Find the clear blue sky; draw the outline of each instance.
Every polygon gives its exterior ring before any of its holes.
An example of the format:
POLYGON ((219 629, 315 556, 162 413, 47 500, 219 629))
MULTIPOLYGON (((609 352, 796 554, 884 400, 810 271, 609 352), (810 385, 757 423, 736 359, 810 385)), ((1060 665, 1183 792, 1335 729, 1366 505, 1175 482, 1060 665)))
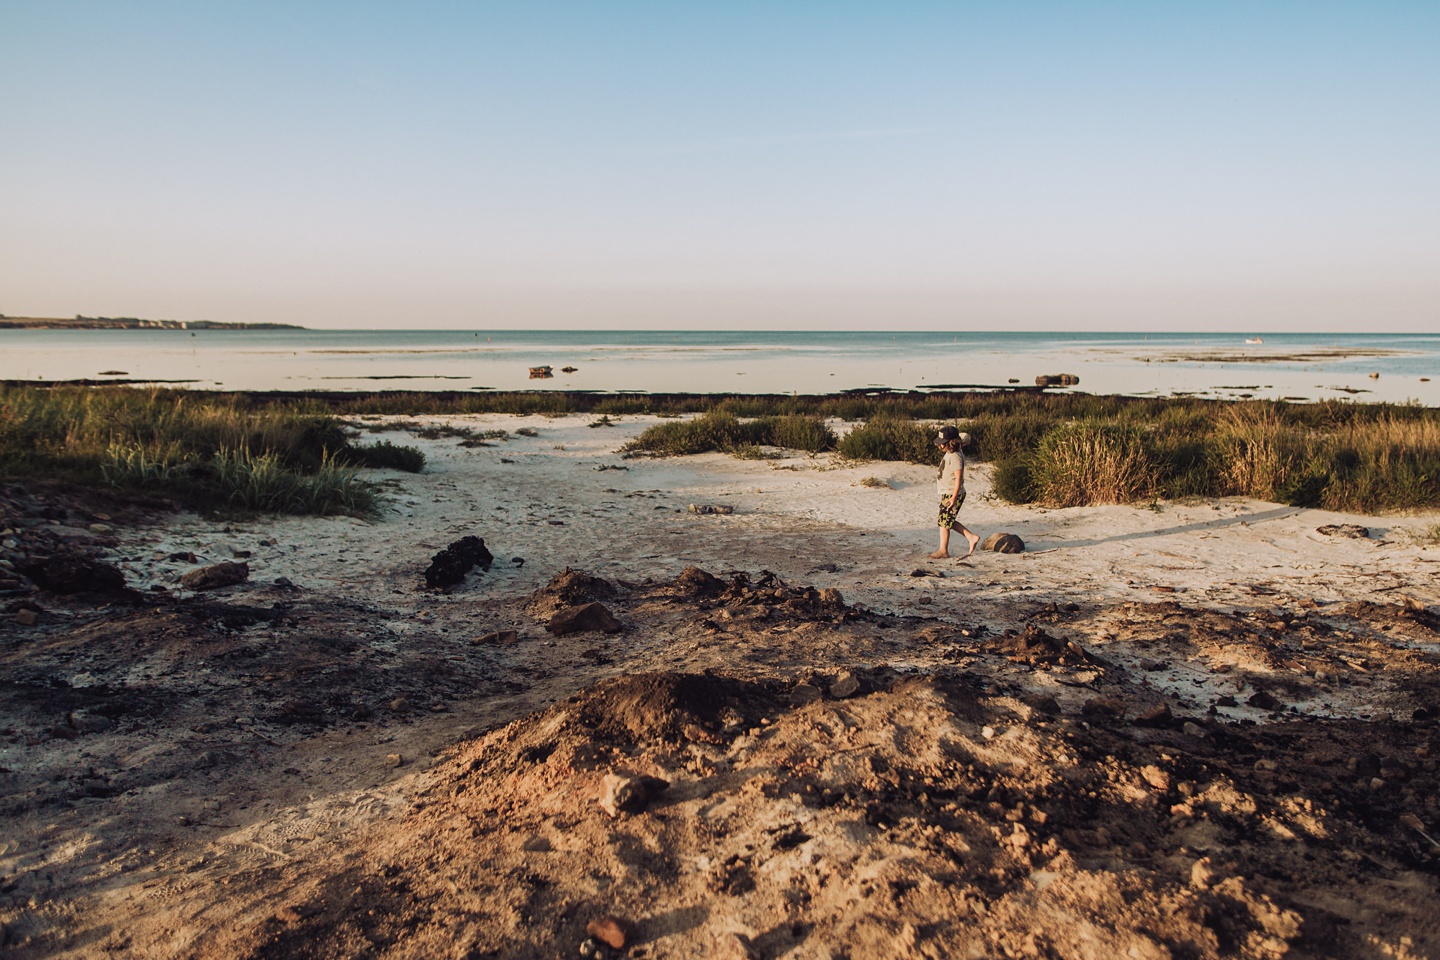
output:
POLYGON ((171 2, 0 0, 0 311, 12 315, 101 315, 300 323, 318 327, 667 327, 1440 330, 1440 2, 911 3, 171 2))

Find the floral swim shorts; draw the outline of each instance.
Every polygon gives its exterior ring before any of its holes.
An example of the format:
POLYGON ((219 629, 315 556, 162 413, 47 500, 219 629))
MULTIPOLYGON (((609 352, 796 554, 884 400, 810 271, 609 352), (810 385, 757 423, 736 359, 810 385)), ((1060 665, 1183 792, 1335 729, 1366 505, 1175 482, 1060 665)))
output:
POLYGON ((940 529, 947 529, 955 525, 957 515, 966 498, 966 492, 962 489, 956 499, 955 507, 949 507, 949 495, 941 497, 937 524, 940 529))

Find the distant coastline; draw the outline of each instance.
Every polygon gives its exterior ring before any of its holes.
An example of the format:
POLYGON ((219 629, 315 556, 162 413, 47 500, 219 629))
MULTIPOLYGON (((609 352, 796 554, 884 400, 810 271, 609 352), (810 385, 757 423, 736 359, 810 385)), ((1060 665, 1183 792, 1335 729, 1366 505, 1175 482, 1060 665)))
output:
POLYGON ((127 317, 87 317, 78 315, 73 318, 6 317, 0 314, 0 329, 76 329, 91 330, 114 329, 217 330, 300 330, 305 328, 297 325, 274 323, 242 323, 201 320, 157 320, 127 317))

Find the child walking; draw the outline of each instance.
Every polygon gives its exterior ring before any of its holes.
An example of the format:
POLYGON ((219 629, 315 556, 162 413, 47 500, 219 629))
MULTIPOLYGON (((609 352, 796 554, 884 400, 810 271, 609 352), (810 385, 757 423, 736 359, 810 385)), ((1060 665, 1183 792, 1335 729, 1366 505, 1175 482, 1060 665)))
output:
POLYGON ((958 431, 956 427, 948 425, 941 428, 934 443, 944 451, 936 488, 940 497, 938 524, 940 532, 939 549, 929 556, 933 559, 943 559, 949 557, 948 548, 951 529, 955 530, 962 534, 968 543, 967 557, 972 554, 980 539, 957 520, 958 511, 966 496, 964 482, 965 462, 962 448, 971 440, 969 434, 958 431))

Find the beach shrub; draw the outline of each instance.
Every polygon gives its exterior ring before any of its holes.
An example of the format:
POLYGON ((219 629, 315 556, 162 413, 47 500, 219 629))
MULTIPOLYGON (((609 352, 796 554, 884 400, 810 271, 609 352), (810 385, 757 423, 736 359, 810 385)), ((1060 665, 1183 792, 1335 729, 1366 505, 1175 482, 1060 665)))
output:
POLYGON ((1026 504, 1034 502, 1037 498, 1031 468, 1032 454, 1023 454, 995 463, 991 475, 993 493, 1004 501, 1014 504, 1026 504))
POLYGON ((244 449, 235 451, 222 451, 206 465, 229 506, 242 511, 325 515, 337 513, 368 515, 376 511, 378 504, 370 487, 358 479, 354 469, 327 457, 313 473, 302 474, 288 468, 277 454, 272 452, 257 454, 244 449))
POLYGON ((396 445, 388 441, 381 441, 371 445, 352 445, 345 448, 342 458, 347 462, 360 466, 376 468, 390 468, 412 473, 422 472, 426 459, 424 453, 417 448, 396 445))
POLYGON ((1063 425, 1046 435, 1029 461, 1030 483, 1035 501, 1048 506, 1063 507, 1110 503, 1129 503, 1156 497, 1159 490, 1157 469, 1147 453, 1142 435, 1135 429, 1083 422, 1063 425))
POLYGON ((761 420, 760 433, 767 438, 763 442, 779 447, 813 453, 825 452, 835 448, 837 441, 834 431, 819 417, 793 414, 761 420))
POLYGON ((941 455, 933 440, 934 432, 929 425, 887 417, 877 419, 858 425, 838 441, 837 449, 841 456, 854 460, 879 460, 902 461, 930 465, 939 465, 941 455))

